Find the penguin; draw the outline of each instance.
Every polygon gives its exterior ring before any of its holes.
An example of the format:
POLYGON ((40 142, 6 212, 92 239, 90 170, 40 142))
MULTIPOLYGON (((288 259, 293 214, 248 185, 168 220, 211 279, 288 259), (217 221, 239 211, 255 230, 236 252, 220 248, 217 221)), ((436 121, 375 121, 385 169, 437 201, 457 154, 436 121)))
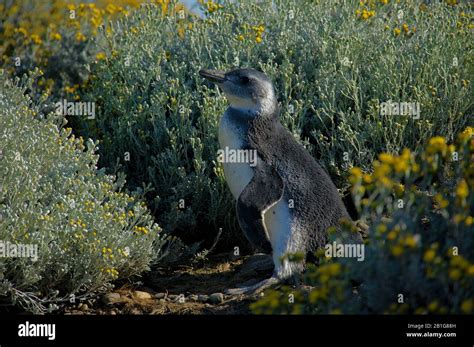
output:
MULTIPOLYGON (((236 201, 236 212, 239 225, 246 237, 257 251, 272 255, 274 266, 273 276, 252 286, 229 289, 226 294, 241 294, 256 293, 304 271, 305 262, 291 262, 283 257, 289 254, 312 254, 327 243, 327 229, 334 226, 337 231, 341 230, 340 223, 341 219, 351 220, 336 187, 329 176, 310 154, 280 122, 278 118, 280 112, 273 83, 264 73, 250 68, 239 68, 228 72, 206 69, 199 70, 199 75, 216 84, 226 97, 230 105, 221 118, 218 133, 220 149, 255 152, 255 163, 229 161, 223 160, 224 176, 231 192, 236 201)), ((345 242, 358 243, 362 242, 361 235, 354 233, 345 242)))

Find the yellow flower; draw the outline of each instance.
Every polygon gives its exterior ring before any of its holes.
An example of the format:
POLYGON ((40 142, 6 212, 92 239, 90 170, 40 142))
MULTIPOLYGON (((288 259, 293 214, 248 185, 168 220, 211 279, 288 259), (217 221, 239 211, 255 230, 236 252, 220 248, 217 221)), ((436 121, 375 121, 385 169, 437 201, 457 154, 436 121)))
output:
POLYGON ((178 31, 178 35, 182 40, 185 36, 185 29, 183 28, 179 28, 178 31))
POLYGON ((374 170, 373 176, 378 179, 380 179, 383 177, 384 177, 391 172, 391 166, 385 163, 380 164, 382 163, 376 161, 374 164, 375 169, 374 170))
POLYGON ((389 189, 393 186, 393 182, 387 177, 381 177, 380 180, 379 180, 383 187, 384 185, 384 187, 389 189))
POLYGON ((337 276, 341 271, 341 265, 338 263, 333 263, 329 265, 328 269, 328 273, 332 276, 337 276))
POLYGON ((451 269, 448 274, 450 279, 454 281, 456 281, 460 279, 461 275, 461 271, 458 269, 451 269))
POLYGON ((427 249, 429 250, 426 250, 423 256, 423 260, 428 263, 433 261, 436 255, 435 251, 431 249, 427 249))
POLYGON ((434 312, 438 309, 439 305, 437 301, 435 301, 437 300, 433 301, 428 305, 428 309, 430 312, 434 312))
POLYGON ((394 190, 397 197, 402 197, 405 190, 405 186, 403 184, 397 183, 394 186, 394 190))
POLYGON ((106 8, 105 9, 108 14, 113 14, 117 11, 117 7, 114 4, 110 3, 106 6, 106 8))
POLYGON ((464 199, 468 197, 469 193, 469 191, 467 183, 465 179, 462 179, 459 183, 456 188, 456 193, 457 197, 463 200, 464 199))
POLYGON ((453 221, 455 224, 459 224, 463 219, 463 215, 459 214, 456 214, 455 216, 454 214, 453 221))
POLYGON ((396 36, 400 35, 401 31, 399 28, 395 28, 393 31, 395 35, 396 36))
POLYGON ((466 270, 466 274, 471 277, 474 276, 474 265, 469 265, 466 270))
POLYGON ((384 224, 379 224, 378 226, 377 224, 376 231, 379 233, 385 233, 387 230, 387 226, 384 224))
POLYGON ((474 299, 467 299, 462 302, 460 307, 462 312, 468 314, 469 314, 473 311, 474 305, 474 299))
POLYGON ((416 247, 417 243, 417 239, 412 235, 407 235, 404 241, 404 242, 407 247, 412 248, 416 247))
POLYGON ((392 255, 396 256, 397 257, 401 255, 402 253, 403 255, 403 247, 399 245, 397 245, 392 247, 391 246, 391 251, 392 255))
POLYGON ((25 36, 27 35, 27 32, 25 28, 22 27, 18 28, 14 31, 21 34, 25 36))
POLYGON ((66 86, 65 88, 64 86, 64 91, 69 94, 71 94, 75 92, 75 88, 70 86, 66 86))
POLYGON ((473 224, 474 220, 474 218, 472 216, 468 216, 468 218, 467 216, 464 222, 467 226, 471 226, 473 224))
POLYGON ((105 60, 106 58, 106 54, 104 52, 100 52, 96 54, 96 59, 99 60, 105 60))
POLYGON ((427 150, 428 154, 434 154, 438 152, 445 153, 445 152, 447 148, 445 137, 438 136, 431 138, 428 143, 427 150))
POLYGON ((80 32, 77 32, 75 37, 76 39, 76 41, 81 42, 86 40, 86 39, 85 35, 80 32))
POLYGON ((349 170, 350 178, 349 176, 349 181, 353 184, 354 184, 358 183, 360 179, 361 179, 363 174, 360 168, 358 167, 354 167, 349 170))
POLYGON ((441 209, 442 209, 446 208, 449 204, 449 202, 441 195, 443 194, 437 193, 434 198, 435 200, 438 204, 441 209))
POLYGON ((372 183, 372 176, 368 174, 364 174, 363 177, 363 179, 364 183, 368 184, 372 183))
POLYGON ((240 41, 244 41, 244 36, 242 35, 240 35, 236 38, 240 41))
POLYGON ((59 41, 63 38, 62 37, 60 33, 53 33, 51 37, 52 37, 53 40, 59 41))
POLYGON ((450 262, 450 266, 455 267, 463 268, 467 268, 469 266, 469 262, 463 257, 459 255, 453 257, 450 262))
POLYGON ((262 38, 259 36, 257 36, 255 40, 257 43, 261 43, 262 42, 262 38))
POLYGON ((391 155, 387 153, 382 153, 380 154, 379 155, 379 159, 382 163, 391 164, 394 162, 394 157, 391 155))
POLYGON ((361 169, 357 167, 352 167, 354 168, 351 168, 349 172, 350 172, 350 174, 355 176, 357 177, 361 177, 362 175, 362 173, 361 169))
POLYGON ((206 4, 207 9, 209 13, 211 13, 223 7, 222 5, 214 3, 213 1, 208 1, 206 4))
POLYGON ((474 128, 470 127, 467 127, 466 129, 462 131, 458 138, 458 139, 460 142, 464 142, 468 140, 473 136, 474 132, 474 128))
POLYGON ((396 158, 395 158, 393 163, 395 171, 395 172, 400 173, 401 173, 405 172, 408 168, 408 159, 406 159, 401 156, 396 158))
POLYGON ((397 235, 397 233, 396 232, 392 230, 393 231, 390 231, 387 235, 387 239, 391 241, 395 239, 397 235))
POLYGON ((409 28, 407 24, 405 22, 402 26, 403 31, 406 33, 410 32, 409 31, 409 28))
POLYGON ((38 35, 34 34, 32 36, 31 34, 31 39, 34 43, 39 45, 40 43, 41 45, 42 41, 40 37, 38 35))

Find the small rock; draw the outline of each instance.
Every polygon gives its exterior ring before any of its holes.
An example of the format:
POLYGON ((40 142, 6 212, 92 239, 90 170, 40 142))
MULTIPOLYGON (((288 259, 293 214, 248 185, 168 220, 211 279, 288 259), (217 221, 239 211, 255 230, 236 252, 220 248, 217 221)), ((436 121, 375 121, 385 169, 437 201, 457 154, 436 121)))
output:
POLYGON ((153 296, 157 299, 161 299, 165 298, 166 294, 167 293, 158 293, 153 296))
POLYGON ((167 301, 164 299, 159 299, 160 304, 161 303, 165 303, 167 301))
POLYGON ((83 311, 83 312, 88 310, 89 308, 87 304, 80 304, 78 308, 82 311, 83 311))
POLYGON ((169 301, 176 301, 176 300, 178 297, 178 295, 173 294, 169 294, 171 295, 167 295, 169 296, 167 297, 169 301))
POLYGON ((141 312, 140 310, 136 308, 132 308, 129 313, 133 315, 140 315, 142 314, 142 310, 141 312))
POLYGON ((116 312, 112 310, 111 312, 110 310, 110 315, 116 315, 117 313, 116 312))
POLYGON ((137 300, 144 300, 151 299, 152 297, 148 292, 138 291, 134 291, 132 295, 133 298, 137 300))
POLYGON ((198 294, 197 301, 205 303, 203 302, 206 302, 209 298, 209 296, 208 295, 200 294, 199 296, 198 294))
POLYGON ((121 296, 119 293, 111 292, 113 293, 108 293, 104 295, 103 299, 102 299, 104 303, 109 305, 121 302, 121 296))
POLYGON ((187 299, 187 300, 192 301, 198 301, 198 295, 192 294, 188 296, 187 299))
POLYGON ((222 293, 214 293, 209 296, 209 301, 214 304, 218 304, 223 302, 224 301, 224 297, 222 293))

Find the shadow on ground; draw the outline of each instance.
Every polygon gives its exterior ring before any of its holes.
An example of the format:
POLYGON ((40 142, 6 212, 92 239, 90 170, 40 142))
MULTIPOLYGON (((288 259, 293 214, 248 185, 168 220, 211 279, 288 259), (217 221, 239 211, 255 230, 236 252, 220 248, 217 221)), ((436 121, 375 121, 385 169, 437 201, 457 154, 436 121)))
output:
POLYGON ((230 259, 228 253, 210 257, 204 262, 193 266, 185 265, 178 265, 171 267, 159 267, 152 270, 143 280, 143 284, 126 284, 100 298, 66 307, 63 314, 109 314, 113 315, 122 314, 250 314, 249 305, 257 299, 258 295, 246 295, 232 296, 223 294, 227 289, 245 285, 251 285, 271 276, 273 269, 273 263, 271 257, 267 255, 256 255, 230 259))

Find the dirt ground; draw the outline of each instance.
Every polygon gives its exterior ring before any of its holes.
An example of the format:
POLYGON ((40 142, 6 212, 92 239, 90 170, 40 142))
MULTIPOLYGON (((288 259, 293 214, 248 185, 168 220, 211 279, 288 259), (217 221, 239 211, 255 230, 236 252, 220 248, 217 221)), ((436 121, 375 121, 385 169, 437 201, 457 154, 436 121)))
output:
POLYGON ((126 284, 99 298, 67 306, 62 313, 67 314, 106 314, 110 315, 125 314, 157 314, 161 315, 172 314, 250 314, 249 305, 257 299, 259 295, 245 295, 233 296, 224 294, 227 289, 245 285, 251 285, 271 276, 273 268, 272 259, 267 255, 259 255, 247 256, 231 260, 228 254, 214 255, 200 264, 155 268, 139 283, 126 284))

